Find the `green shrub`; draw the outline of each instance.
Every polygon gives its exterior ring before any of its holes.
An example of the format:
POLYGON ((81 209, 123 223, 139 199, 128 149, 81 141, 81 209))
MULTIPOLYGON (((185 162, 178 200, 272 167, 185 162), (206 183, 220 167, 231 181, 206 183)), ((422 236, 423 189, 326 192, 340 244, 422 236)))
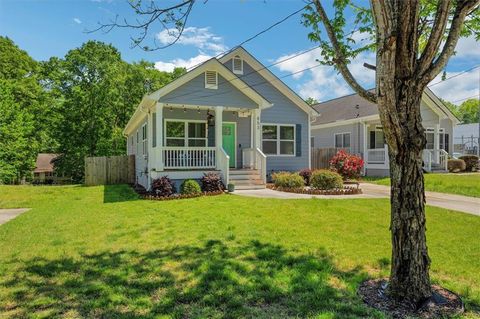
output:
POLYGON ((190 179, 186 179, 188 180, 184 180, 180 187, 180 190, 181 194, 188 195, 195 194, 199 194, 201 193, 201 189, 199 184, 197 181, 190 179))
POLYGON ((287 188, 300 188, 304 186, 304 178, 297 173, 283 172, 279 172, 272 174, 272 179, 276 187, 287 188))
POLYGON ((475 155, 463 155, 465 156, 461 156, 458 158, 462 160, 465 162, 466 166, 466 171, 475 171, 479 169, 479 157, 475 155))
POLYGON ((460 159, 449 159, 447 165, 449 173, 450 172, 457 172, 464 171, 466 168, 466 164, 464 160, 460 159))
POLYGON ((341 175, 336 172, 331 171, 327 170, 317 170, 312 172, 312 175, 310 180, 310 184, 312 188, 319 189, 327 189, 343 188, 343 180, 341 175))

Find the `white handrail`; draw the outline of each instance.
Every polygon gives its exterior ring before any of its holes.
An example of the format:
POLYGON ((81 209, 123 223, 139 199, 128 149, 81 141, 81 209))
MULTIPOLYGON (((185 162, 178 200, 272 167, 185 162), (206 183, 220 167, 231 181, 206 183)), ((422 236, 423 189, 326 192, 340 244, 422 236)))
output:
POLYGON ((262 179, 263 182, 266 183, 266 162, 267 158, 265 154, 258 148, 256 148, 256 166, 255 168, 260 170, 260 172, 262 179))
POLYGON ((443 166, 444 170, 447 171, 448 171, 448 151, 447 153, 444 149, 440 149, 440 161, 443 166))
POLYGON ((229 182, 229 162, 230 158, 229 156, 223 148, 224 147, 219 147, 218 153, 219 165, 218 170, 219 168, 222 173, 224 185, 227 186, 229 182))
POLYGON ((425 169, 429 172, 431 171, 432 163, 432 154, 429 149, 424 149, 422 153, 422 158, 424 163, 425 169))

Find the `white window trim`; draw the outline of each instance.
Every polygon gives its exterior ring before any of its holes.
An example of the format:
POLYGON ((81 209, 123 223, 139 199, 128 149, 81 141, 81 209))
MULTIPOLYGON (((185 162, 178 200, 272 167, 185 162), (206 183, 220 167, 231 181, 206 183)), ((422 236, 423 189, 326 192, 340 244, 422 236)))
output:
POLYGON ((201 120, 195 120, 175 119, 165 119, 165 122, 163 126, 163 138, 164 146, 167 147, 182 147, 186 148, 193 147, 208 147, 208 136, 207 121, 201 120), (167 137, 167 123, 170 122, 183 122, 184 124, 184 129, 185 135, 183 138, 179 137, 167 137), (205 125, 205 138, 198 138, 194 137, 190 138, 188 136, 188 123, 204 123, 205 125), (184 146, 167 146, 167 138, 170 139, 184 140, 184 146), (205 140, 205 146, 188 146, 188 140, 190 139, 201 140, 205 140))
POLYGON ((337 133, 334 133, 334 142, 333 144, 335 148, 340 148, 344 149, 347 148, 351 148, 352 143, 352 136, 351 132, 341 132, 337 133), (336 136, 338 135, 342 135, 342 145, 341 147, 337 147, 336 144, 336 136), (349 146, 347 147, 344 146, 344 140, 343 135, 346 135, 344 134, 349 134, 349 146))
POLYGON ((147 125, 146 123, 142 125, 142 153, 143 155, 147 155, 147 146, 148 148, 147 139, 147 125))
POLYGON ((428 141, 426 140, 425 149, 430 150, 434 150, 435 148, 435 128, 431 127, 427 127, 426 129, 425 127, 425 140, 427 136, 427 134, 432 134, 434 139, 432 148, 427 148, 428 141))
POLYGON ((261 123, 261 128, 260 132, 261 136, 261 140, 262 152, 263 150, 263 141, 276 141, 277 150, 277 154, 270 154, 264 153, 268 157, 296 157, 296 125, 294 124, 287 124, 267 123, 261 123), (276 126, 277 128, 277 138, 275 139, 264 139, 263 136, 263 126, 276 126), (283 126, 293 127, 293 131, 294 135, 293 141, 291 140, 280 139, 280 127, 283 126), (293 150, 293 154, 280 154, 280 142, 282 141, 286 141, 293 142, 294 146, 293 150))
POLYGON ((218 73, 219 72, 215 71, 208 70, 204 72, 205 82, 205 88, 208 89, 218 89, 218 73), (215 84, 208 84, 207 81, 207 73, 209 73, 210 72, 214 72, 215 74, 215 84))
POLYGON ((244 66, 243 59, 239 56, 237 55, 232 58, 232 70, 234 74, 238 74, 243 75, 244 71, 244 69, 243 64, 244 66), (236 70, 235 67, 235 60, 240 60, 241 69, 240 70, 236 70))

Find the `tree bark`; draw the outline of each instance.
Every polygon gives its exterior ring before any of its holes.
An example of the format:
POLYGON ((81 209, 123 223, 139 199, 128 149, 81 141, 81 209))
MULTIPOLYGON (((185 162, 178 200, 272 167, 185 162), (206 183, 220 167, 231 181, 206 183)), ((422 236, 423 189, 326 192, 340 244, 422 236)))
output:
MULTIPOLYGON (((422 147, 418 147, 418 141, 407 138, 404 143, 397 145, 397 151, 394 155, 390 151, 391 200, 391 222, 390 226, 392 239, 392 259, 390 279, 390 293, 398 300, 408 300, 418 304, 430 297, 432 293, 429 275, 429 269, 430 261, 426 241, 425 197, 422 158, 422 147)), ((421 104, 418 100, 418 109, 421 104)), ((421 91, 416 95, 421 96, 421 91)), ((402 104, 401 100, 396 102, 402 104)))

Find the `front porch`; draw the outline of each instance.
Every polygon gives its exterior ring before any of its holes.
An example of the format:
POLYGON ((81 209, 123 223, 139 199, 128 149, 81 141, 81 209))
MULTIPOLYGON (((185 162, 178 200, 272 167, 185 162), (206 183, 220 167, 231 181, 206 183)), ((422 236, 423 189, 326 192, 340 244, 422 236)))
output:
MULTIPOLYGON (((389 170, 389 164, 388 147, 385 142, 382 127, 379 122, 364 123, 364 153, 365 171, 372 170, 389 170)), ((439 123, 432 128, 426 128, 426 134, 427 144, 422 155, 424 169, 429 172, 436 171, 448 171, 447 165, 448 159, 448 155, 449 137, 440 126, 439 123)))
POLYGON ((259 148, 260 142, 260 131, 259 110, 233 107, 170 104, 156 103, 154 112, 148 114, 146 127, 150 128, 148 135, 152 137, 152 141, 148 145, 148 159, 149 183, 154 179, 160 176, 167 175, 173 179, 181 180, 189 178, 198 179, 206 172, 216 171, 221 175, 225 185, 231 182, 230 169, 254 169, 265 184, 266 168, 266 157, 259 148))

